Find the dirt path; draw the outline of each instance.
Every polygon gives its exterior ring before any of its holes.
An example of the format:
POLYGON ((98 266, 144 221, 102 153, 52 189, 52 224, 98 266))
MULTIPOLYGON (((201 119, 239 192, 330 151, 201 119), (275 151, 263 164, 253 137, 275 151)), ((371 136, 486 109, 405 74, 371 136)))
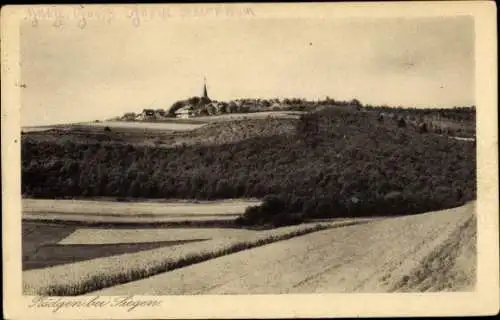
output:
POLYGON ((195 294, 255 294, 278 293, 370 292, 444 290, 471 290, 475 281, 475 202, 463 207, 413 216, 389 219, 335 229, 322 231, 230 255, 137 281, 91 293, 102 295, 148 294, 162 295, 195 294))

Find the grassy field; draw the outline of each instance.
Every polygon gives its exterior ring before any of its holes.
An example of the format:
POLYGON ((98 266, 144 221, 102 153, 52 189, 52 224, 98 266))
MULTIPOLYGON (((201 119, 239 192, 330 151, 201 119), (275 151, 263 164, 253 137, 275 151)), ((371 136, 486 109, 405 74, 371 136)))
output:
POLYGON ((38 248, 47 244, 54 244, 73 233, 76 229, 75 227, 55 224, 46 224, 40 225, 39 223, 23 222, 22 225, 22 256, 23 262, 30 260, 33 255, 37 252, 38 248))
POLYGON ((475 286, 476 264, 476 252, 477 230, 476 219, 471 218, 461 225, 444 241, 435 246, 432 251, 411 268, 408 269, 404 275, 397 277, 393 277, 395 280, 390 289, 391 292, 398 291, 414 292, 423 291, 455 291, 459 290, 468 291, 473 291, 475 286))
POLYGON ((188 123, 180 121, 158 122, 121 121, 104 121, 102 122, 91 122, 83 125, 91 127, 109 127, 112 129, 118 128, 119 129, 128 129, 151 130, 156 130, 179 131, 189 131, 203 126, 205 123, 188 123))
MULTIPOLYGON (((38 269, 23 271, 23 290, 25 294, 49 295, 73 295, 82 294, 124 283, 145 278, 161 273, 228 254, 324 229, 332 227, 335 223, 324 223, 322 224, 308 224, 263 231, 244 232, 210 240, 176 245, 169 243, 161 247, 142 251, 102 257, 95 257, 100 254, 107 255, 101 251, 86 252, 88 256, 93 254, 92 259, 38 269)), ((78 257, 83 257, 84 253, 75 252, 70 255, 78 257)), ((58 251, 52 247, 43 249, 53 253, 58 251)), ((351 222, 341 222, 341 224, 359 223, 351 220, 351 222)), ((134 250, 130 247, 122 250, 134 250)), ((79 248, 73 247, 73 251, 79 248)), ((84 247, 80 246, 80 250, 84 247)))
POLYGON ((258 137, 268 137, 286 134, 287 136, 294 133, 297 120, 293 119, 259 118, 253 118, 249 117, 249 119, 243 119, 219 121, 211 123, 201 128, 188 132, 181 132, 171 135, 162 137, 159 141, 158 145, 164 147, 198 145, 218 145, 236 143, 248 139, 258 137))
POLYGON ((101 201, 83 200, 64 200, 42 199, 22 199, 22 209, 24 213, 51 213, 72 214, 99 215, 138 216, 145 215, 149 216, 164 215, 190 217, 208 215, 235 215, 243 213, 248 206, 259 204, 259 200, 232 200, 208 201, 174 201, 170 200, 166 201, 132 202, 101 201))
POLYGON ((159 248, 165 248, 171 246, 200 241, 206 241, 206 239, 192 239, 188 240, 157 241, 149 242, 129 243, 97 244, 46 244, 37 248, 36 252, 23 262, 23 270, 27 270, 44 268, 61 265, 65 265, 69 263, 76 263, 80 261, 86 261, 92 259, 144 251, 159 248))
POLYGON ((106 145, 123 144, 129 143, 140 146, 170 148, 175 146, 200 144, 205 145, 233 143, 254 137, 266 137, 276 135, 293 133, 298 116, 292 115, 288 117, 276 115, 267 115, 253 116, 253 114, 239 114, 235 115, 229 115, 205 117, 196 124, 183 123, 184 118, 174 122, 159 122, 155 123, 139 122, 110 122, 115 126, 110 126, 112 131, 108 132, 104 131, 105 123, 91 123, 84 125, 79 124, 56 127, 38 128, 23 128, 23 139, 27 141, 40 142, 48 142, 57 144, 72 143, 86 144, 91 143, 97 143, 106 145), (174 129, 183 127, 181 130, 174 129), (153 129, 155 127, 163 129, 153 129))
POLYGON ((84 144, 98 143, 102 145, 109 145, 129 143, 134 143, 140 145, 154 145, 154 141, 160 138, 174 134, 173 130, 154 130, 131 128, 116 127, 107 132, 103 127, 80 125, 66 125, 68 126, 55 128, 26 131, 23 128, 23 140, 39 143, 44 142, 59 144, 71 143, 84 144))
POLYGON ((193 118, 199 121, 214 122, 219 122, 239 120, 262 119, 270 118, 285 119, 297 119, 305 112, 297 111, 262 111, 264 112, 241 113, 227 114, 211 116, 204 116, 193 118))
POLYGON ((79 228, 57 243, 64 245, 98 245, 128 243, 143 243, 152 242, 189 240, 204 239, 211 240, 215 239, 250 235, 255 234, 255 231, 246 229, 224 228, 141 228, 139 225, 137 228, 116 228, 112 229, 106 228, 79 228))
POLYGON ((175 118, 162 120, 146 121, 126 121, 114 120, 94 122, 89 122, 36 126, 30 126, 22 127, 22 132, 28 133, 31 132, 37 132, 51 130, 63 130, 65 131, 77 129, 87 129, 89 130, 102 129, 106 127, 119 131, 127 132, 142 131, 162 131, 175 132, 190 131, 204 126, 209 123, 216 123, 229 121, 273 118, 278 119, 298 119, 303 112, 297 111, 271 111, 267 112, 240 113, 206 116, 185 119, 179 118, 175 118))
POLYGON ((194 121, 180 121, 175 118, 170 121, 152 122, 132 121, 111 121, 65 124, 50 126, 28 127, 23 127, 21 130, 23 134, 23 139, 36 142, 47 142, 60 144, 69 143, 78 143, 82 144, 97 143, 107 145, 131 143, 143 146, 158 146, 158 142, 164 138, 179 133, 192 131, 206 125, 206 122, 194 121))
POLYGON ((440 290, 459 291, 473 290, 475 279, 475 203, 471 203, 458 208, 406 217, 390 218, 372 222, 322 231, 215 259, 141 280, 91 293, 101 295, 153 294, 158 295, 199 294, 257 294, 365 292, 436 291, 440 290))
POLYGON ((134 201, 120 202, 109 200, 78 200, 22 199, 23 220, 27 221, 50 222, 56 222, 76 226, 106 226, 110 228, 121 228, 129 226, 149 226, 149 228, 167 226, 174 227, 189 226, 194 227, 211 226, 209 227, 234 225, 234 220, 243 213, 248 206, 259 204, 260 201, 250 199, 244 200, 198 201, 160 201, 134 201))
POLYGON ((118 224, 102 227, 86 227, 79 224, 73 224, 63 221, 56 223, 51 223, 35 221, 23 221, 22 225, 23 255, 23 269, 25 270, 92 259, 99 257, 140 251, 195 241, 201 241, 225 238, 234 238, 240 236, 249 236, 256 233, 252 230, 229 228, 182 228, 160 227, 145 227, 143 223, 138 223, 133 227, 124 227, 118 224))

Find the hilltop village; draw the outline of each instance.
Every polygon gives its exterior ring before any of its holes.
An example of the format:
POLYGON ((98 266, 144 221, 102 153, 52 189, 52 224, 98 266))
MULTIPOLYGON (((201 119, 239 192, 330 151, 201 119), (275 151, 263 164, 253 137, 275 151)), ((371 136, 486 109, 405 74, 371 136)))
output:
POLYGON ((206 117, 228 114, 242 114, 264 112, 296 112, 301 113, 318 111, 324 108, 339 108, 356 112, 374 112, 378 117, 379 121, 383 122, 385 118, 393 119, 402 127, 409 125, 421 132, 433 131, 437 133, 454 134, 466 134, 470 136, 476 135, 471 131, 464 132, 462 124, 457 129, 455 123, 475 122, 475 106, 457 106, 445 109, 439 108, 412 108, 383 106, 375 106, 368 104, 362 104, 358 99, 344 100, 333 99, 327 96, 322 100, 307 100, 303 98, 277 98, 269 99, 241 98, 228 101, 218 101, 209 97, 206 80, 201 95, 177 101, 167 109, 143 109, 140 113, 130 112, 111 120, 120 121, 131 121, 158 122, 176 119, 184 119, 206 117))
POLYGON ((164 120, 170 118, 187 118, 234 113, 248 113, 266 111, 303 111, 311 107, 317 106, 322 104, 349 105, 355 107, 361 107, 361 103, 355 99, 349 102, 341 101, 336 101, 327 97, 324 101, 309 101, 305 99, 293 98, 277 99, 279 98, 269 99, 253 99, 245 98, 228 101, 218 101, 209 97, 206 82, 204 82, 202 95, 193 97, 175 102, 168 110, 162 109, 144 109, 139 113, 131 112, 127 113, 115 120, 128 121, 153 121, 164 120))

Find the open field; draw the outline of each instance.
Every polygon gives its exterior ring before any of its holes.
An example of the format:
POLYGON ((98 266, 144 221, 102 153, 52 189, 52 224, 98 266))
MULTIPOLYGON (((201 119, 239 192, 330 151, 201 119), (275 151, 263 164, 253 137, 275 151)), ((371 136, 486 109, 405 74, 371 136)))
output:
MULTIPOLYGON (((28 127, 21 128, 21 132, 25 134, 43 134, 46 138, 48 133, 56 136, 59 134, 86 135, 92 134, 93 135, 98 134, 102 135, 106 127, 110 128, 112 137, 121 138, 116 134, 121 134, 127 136, 136 134, 140 134, 160 136, 177 132, 184 132, 193 130, 205 126, 206 122, 196 121, 179 121, 174 119, 173 121, 158 121, 154 122, 136 121, 112 121, 94 122, 67 124, 63 124, 50 126, 28 127)), ((111 133, 107 133, 108 137, 111 133)))
POLYGON ((74 200, 27 199, 23 199, 22 203, 24 220, 46 220, 90 222, 113 223, 154 223, 183 221, 232 220, 244 212, 248 206, 260 204, 258 200, 231 200, 190 202, 184 201, 130 202, 74 200))
POLYGON ((124 144, 132 144, 139 146, 170 148, 174 146, 199 144, 200 145, 217 145, 236 142, 255 137, 264 137, 282 134, 291 134, 294 130, 297 116, 293 115, 286 118, 268 115, 254 116, 250 114, 231 114, 231 115, 204 117, 203 122, 199 121, 195 124, 182 122, 190 119, 174 119, 168 122, 157 122, 153 123, 143 122, 109 122, 117 126, 110 126, 111 131, 104 131, 103 123, 76 124, 56 127, 23 129, 25 141, 63 144, 68 142, 84 144, 91 143, 98 143, 103 145, 124 144), (119 126, 124 123, 131 125, 119 126), (154 127, 147 127, 149 123, 154 127), (182 126, 182 130, 176 130, 182 126))
POLYGON ((234 225, 233 220, 240 215, 236 214, 226 215, 180 216, 162 215, 146 216, 129 216, 107 215, 94 215, 78 214, 56 213, 46 213, 38 214, 28 213, 23 215, 23 220, 28 221, 50 222, 59 223, 63 222, 69 224, 79 224, 83 226, 132 226, 137 225, 153 227, 170 226, 225 226, 234 225))
MULTIPOLYGON (((58 295, 71 295, 82 294, 107 287, 149 277, 157 274, 239 251, 294 237, 327 228, 336 227, 361 222, 357 221, 345 222, 315 224, 306 224, 262 231, 244 232, 213 239, 193 239, 199 241, 175 245, 171 242, 164 242, 161 247, 153 248, 145 248, 152 243, 136 243, 135 248, 131 245, 114 248, 122 254, 108 256, 107 250, 109 244, 104 245, 100 251, 96 246, 89 251, 88 246, 74 245, 72 249, 87 250, 86 252, 76 252, 59 250, 52 245, 48 244, 36 250, 42 252, 40 260, 30 260, 31 267, 36 267, 52 259, 42 254, 58 254, 66 252, 81 259, 85 257, 90 260, 81 261, 23 271, 23 286, 25 294, 58 295)), ((65 259, 59 256, 52 260, 59 262, 65 259)), ((186 230, 187 234, 193 230, 186 230)))
POLYGON ((165 248, 170 246, 179 245, 192 242, 204 241, 207 239, 193 239, 189 240, 180 240, 131 243, 123 242, 124 243, 105 244, 91 245, 85 244, 81 245, 75 244, 68 245, 52 244, 47 244, 38 247, 35 253, 23 262, 23 270, 29 270, 49 267, 104 257, 143 251, 158 248, 165 248))
POLYGON ((82 200, 63 200, 41 199, 22 199, 23 212, 48 212, 67 213, 104 214, 135 215, 145 214, 154 215, 164 215, 168 214, 175 215, 192 215, 237 214, 242 213, 249 205, 256 205, 261 202, 257 200, 239 200, 201 201, 194 202, 192 201, 177 201, 169 200, 165 201, 131 202, 102 201, 82 200))
POLYGON ((68 236, 76 230, 75 227, 53 224, 45 224, 41 225, 38 223, 22 222, 22 255, 23 263, 29 261, 39 248, 47 244, 54 244, 68 236))
POLYGON ((111 121, 88 122, 65 124, 48 125, 40 126, 30 126, 22 127, 22 131, 26 133, 53 130, 62 130, 66 131, 74 129, 91 129, 108 127, 120 131, 158 131, 177 132, 190 131, 202 127, 208 123, 232 121, 237 120, 262 119, 270 118, 281 119, 298 119, 303 112, 299 111, 269 111, 267 112, 239 113, 210 116, 195 117, 186 119, 176 118, 162 120, 146 121, 121 121, 115 120, 111 121))
POLYGON ((195 241, 202 241, 223 238, 234 238, 240 236, 249 236, 256 233, 252 230, 229 228, 171 228, 161 227, 149 228, 140 223, 133 227, 121 227, 121 225, 111 225, 107 227, 87 227, 65 221, 53 223, 34 221, 23 221, 22 225, 23 253, 23 269, 26 270, 91 259, 99 257, 140 251, 195 241))
POLYGON ((475 136, 476 132, 476 126, 475 121, 456 121, 445 119, 436 120, 431 117, 426 117, 425 120, 429 122, 430 127, 439 128, 443 130, 455 133, 458 135, 463 135, 469 137, 475 136))
POLYGON ((199 121, 210 122, 218 122, 238 120, 261 119, 269 118, 286 119, 297 119, 305 112, 299 111, 265 111, 261 112, 239 113, 218 115, 212 116, 203 116, 192 118, 199 121))
POLYGON ((203 126, 205 124, 201 123, 196 124, 194 123, 187 123, 179 121, 173 122, 147 122, 131 121, 133 122, 125 121, 106 121, 102 122, 91 122, 83 125, 94 127, 106 127, 124 129, 136 129, 157 130, 180 131, 189 131, 203 126))
POLYGON ((450 138, 461 141, 465 141, 472 142, 476 140, 476 138, 460 137, 452 136, 454 137, 450 137, 450 138))
POLYGON ((359 292, 423 291, 447 290, 451 291, 474 290, 476 257, 475 252, 475 202, 462 207, 412 216, 385 219, 368 223, 321 231, 215 259, 141 280, 90 293, 102 295, 152 294, 159 295, 200 294, 267 294, 298 293, 359 292))
POLYGON ((103 228, 76 228, 76 230, 57 243, 64 245, 99 245, 123 243, 139 243, 160 241, 172 241, 204 239, 210 240, 219 238, 243 236, 255 234, 255 231, 246 229, 225 228, 143 228, 139 226, 136 228, 113 229, 103 228))
POLYGON ((259 137, 268 137, 282 135, 289 135, 294 133, 297 121, 294 119, 286 119, 268 118, 264 117, 260 118, 253 118, 249 117, 248 119, 231 120, 227 118, 223 121, 215 121, 195 130, 188 132, 180 132, 170 135, 162 137, 159 141, 158 146, 170 147, 180 145, 219 145, 239 142, 248 139, 259 137))
POLYGON ((45 127, 39 126, 41 127, 24 127, 20 130, 25 133, 36 132, 41 132, 51 130, 56 128, 52 127, 45 127))

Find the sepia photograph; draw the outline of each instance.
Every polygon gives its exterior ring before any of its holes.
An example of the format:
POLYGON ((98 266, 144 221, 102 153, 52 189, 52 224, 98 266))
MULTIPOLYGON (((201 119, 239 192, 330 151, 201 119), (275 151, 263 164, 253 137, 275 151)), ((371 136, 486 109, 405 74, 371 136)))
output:
MULTIPOLYGON (((479 66, 485 60, 478 30, 479 11, 489 13, 495 23, 494 7, 479 1, 478 9, 468 2, 447 14, 426 14, 423 5, 414 7, 425 14, 411 14, 411 4, 385 10, 336 4, 300 4, 304 13, 285 5, 227 4, 197 5, 13 6, 19 17, 15 44, 2 32, 2 46, 16 46, 16 60, 2 47, 2 84, 17 94, 13 104, 2 100, 2 127, 18 131, 1 137, 15 137, 8 152, 2 140, 2 165, 7 155, 19 162, 2 167, 2 188, 16 196, 3 199, 20 212, 3 211, 13 220, 9 235, 16 258, 17 289, 31 312, 73 312, 81 317, 83 309, 121 308, 129 313, 161 308, 163 295, 189 299, 248 296, 262 299, 254 308, 271 298, 304 295, 328 305, 328 294, 358 295, 389 296, 448 294, 477 294, 480 290, 479 276, 487 267, 494 275, 488 279, 498 290, 498 219, 497 107, 492 87, 481 83, 496 83, 495 72, 479 79, 480 70, 496 70, 495 65, 479 66), (478 258, 479 238, 489 239, 490 265, 478 258), (5 105, 16 112, 16 116, 4 117, 5 105), (12 62, 16 61, 17 74, 9 74, 12 62)), ((485 300, 484 312, 498 311, 498 291, 485 300)), ((236 317, 240 314, 205 313, 205 317, 236 317)), ((385 314, 405 315, 408 309, 396 309, 385 314)), ((191 318, 188 305, 181 315, 191 318)), ((171 317, 157 310, 157 317, 171 317)))

